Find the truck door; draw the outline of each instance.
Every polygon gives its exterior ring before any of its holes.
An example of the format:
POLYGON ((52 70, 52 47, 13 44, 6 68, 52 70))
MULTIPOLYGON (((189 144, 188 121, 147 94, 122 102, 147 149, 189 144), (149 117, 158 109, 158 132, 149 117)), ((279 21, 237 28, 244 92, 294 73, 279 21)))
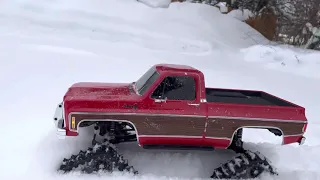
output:
POLYGON ((205 104, 200 104, 200 86, 198 74, 188 73, 186 76, 185 73, 175 73, 174 75, 166 76, 162 79, 151 94, 150 97, 150 103, 149 110, 156 116, 154 120, 159 128, 157 132, 159 136, 163 137, 162 141, 157 137, 157 143, 164 144, 170 144, 193 145, 198 146, 202 143, 205 123, 206 119, 205 112, 205 104))

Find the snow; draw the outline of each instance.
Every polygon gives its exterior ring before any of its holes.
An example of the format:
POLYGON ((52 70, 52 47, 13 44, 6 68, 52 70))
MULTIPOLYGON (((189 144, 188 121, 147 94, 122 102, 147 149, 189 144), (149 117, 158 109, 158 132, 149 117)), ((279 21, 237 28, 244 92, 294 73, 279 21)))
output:
POLYGON ((189 179, 209 179, 213 169, 231 158, 235 154, 227 151, 175 151, 143 150, 134 143, 118 145, 119 149, 140 174, 136 176, 119 173, 92 175, 83 175, 78 173, 60 174, 55 171, 64 158, 90 147, 92 132, 88 129, 83 129, 78 137, 71 137, 64 140, 57 139, 52 119, 56 106, 61 100, 69 85, 79 81, 108 82, 131 82, 137 79, 151 66, 157 63, 172 63, 190 65, 203 71, 206 78, 206 85, 213 87, 254 89, 263 90, 305 107, 309 124, 306 135, 306 144, 300 147, 296 144, 284 146, 272 143, 276 141, 261 142, 265 137, 264 133, 254 134, 250 131, 244 132, 249 141, 244 145, 253 151, 258 150, 269 159, 278 170, 280 175, 276 177, 265 176, 260 179, 320 179, 320 158, 319 154, 320 144, 319 104, 320 100, 319 65, 319 52, 301 50, 280 46, 271 46, 269 42, 246 24, 227 15, 221 14, 217 8, 202 4, 186 3, 172 3, 168 9, 155 9, 133 0, 44 0, 40 1, 22 0, 2 0, 0 8, 0 79, 2 87, 0 91, 2 123, 1 151, 0 179, 18 180, 23 179, 43 180, 76 179, 98 179, 105 178, 121 180, 136 179, 146 180, 189 179), (296 56, 301 63, 296 63, 296 56))
POLYGON ((171 2, 171 0, 136 0, 143 3, 147 5, 148 6, 155 8, 168 8, 170 6, 171 2))
POLYGON ((228 11, 228 8, 226 4, 227 3, 221 2, 220 2, 214 6, 220 7, 219 8, 220 12, 225 13, 229 12, 228 11))
POLYGON ((281 71, 295 74, 312 78, 320 78, 320 72, 319 74, 320 64, 320 52, 314 52, 307 50, 303 50, 290 47, 269 46, 263 45, 256 45, 240 50, 244 55, 244 59, 245 61, 261 63, 261 65, 267 68, 274 69, 281 71))
POLYGON ((251 17, 253 17, 253 13, 250 10, 246 9, 241 10, 237 9, 230 11, 227 15, 237 19, 241 21, 244 21, 250 18, 251 17))

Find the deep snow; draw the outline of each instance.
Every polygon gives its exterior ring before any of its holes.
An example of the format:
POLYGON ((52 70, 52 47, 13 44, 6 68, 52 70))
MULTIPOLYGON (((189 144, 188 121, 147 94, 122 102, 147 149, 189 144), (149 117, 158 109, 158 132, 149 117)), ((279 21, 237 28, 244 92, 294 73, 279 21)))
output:
POLYGON ((311 52, 280 46, 273 46, 259 34, 240 21, 229 16, 220 14, 219 10, 209 6, 200 4, 174 3, 167 9, 154 9, 132 0, 44 0, 40 1, 14 0, 2 0, 0 4, 0 74, 1 88, 0 93, 2 117, 1 156, 0 179, 48 179, 101 179, 107 177, 113 179, 142 179, 146 180, 185 179, 208 179, 214 168, 231 157, 232 153, 224 151, 207 152, 163 151, 145 151, 133 144, 119 146, 120 150, 134 167, 141 173, 136 177, 126 174, 81 175, 77 173, 66 175, 57 174, 55 170, 63 158, 90 146, 90 131, 85 129, 81 132, 81 136, 62 140, 56 138, 52 120, 56 104, 60 102, 67 88, 73 83, 80 81, 132 82, 145 72, 149 67, 156 63, 180 63, 194 66, 204 72, 207 86, 229 88, 260 89, 289 100, 305 107, 309 124, 306 135, 307 140, 304 146, 292 145, 282 146, 275 144, 278 139, 265 132, 259 132, 245 131, 246 146, 254 150, 259 150, 271 160, 280 173, 278 177, 265 177, 261 179, 320 179, 320 154, 320 142, 319 105, 320 99, 319 52, 311 52), (303 63, 297 63, 296 56, 303 63))

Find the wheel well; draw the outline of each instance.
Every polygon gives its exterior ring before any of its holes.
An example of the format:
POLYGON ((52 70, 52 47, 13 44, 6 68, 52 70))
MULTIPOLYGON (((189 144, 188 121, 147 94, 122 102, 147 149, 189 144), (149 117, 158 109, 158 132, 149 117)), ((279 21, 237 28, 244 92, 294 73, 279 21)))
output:
POLYGON ((232 138, 230 142, 230 145, 236 141, 236 138, 243 140, 243 136, 245 133, 246 129, 250 129, 250 131, 253 130, 267 130, 273 134, 274 135, 279 137, 282 136, 281 141, 282 141, 281 143, 283 144, 283 137, 284 133, 283 132, 280 128, 276 127, 263 127, 247 126, 243 126, 245 127, 241 127, 235 130, 235 132, 233 134, 232 138))
POLYGON ((112 123, 114 123, 118 125, 125 126, 125 125, 131 127, 136 133, 137 135, 137 130, 135 126, 132 122, 125 120, 93 120, 87 119, 85 120, 81 120, 83 121, 79 122, 78 126, 81 127, 86 127, 91 126, 95 124, 101 124, 108 125, 112 123))
POLYGON ((93 126, 94 137, 95 139, 96 135, 100 135, 102 137, 112 137, 111 139, 119 139, 128 141, 138 141, 138 145, 139 143, 140 145, 138 137, 137 129, 133 123, 129 121, 125 120, 108 120, 110 119, 104 120, 100 120, 86 119, 79 122, 78 127, 86 127, 93 126))
POLYGON ((79 123, 79 127, 87 127, 92 125, 98 122, 96 121, 83 121, 79 123))
POLYGON ((283 132, 278 128, 266 128, 275 135, 278 136, 282 136, 283 134, 283 132))

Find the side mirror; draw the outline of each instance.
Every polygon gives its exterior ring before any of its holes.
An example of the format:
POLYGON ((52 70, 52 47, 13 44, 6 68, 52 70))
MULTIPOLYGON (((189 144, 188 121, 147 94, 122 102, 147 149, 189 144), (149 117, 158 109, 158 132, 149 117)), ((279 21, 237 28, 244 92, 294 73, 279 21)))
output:
POLYGON ((159 97, 159 99, 156 99, 153 101, 157 103, 166 102, 167 101, 167 97, 163 98, 165 99, 160 99, 162 97, 159 97))

